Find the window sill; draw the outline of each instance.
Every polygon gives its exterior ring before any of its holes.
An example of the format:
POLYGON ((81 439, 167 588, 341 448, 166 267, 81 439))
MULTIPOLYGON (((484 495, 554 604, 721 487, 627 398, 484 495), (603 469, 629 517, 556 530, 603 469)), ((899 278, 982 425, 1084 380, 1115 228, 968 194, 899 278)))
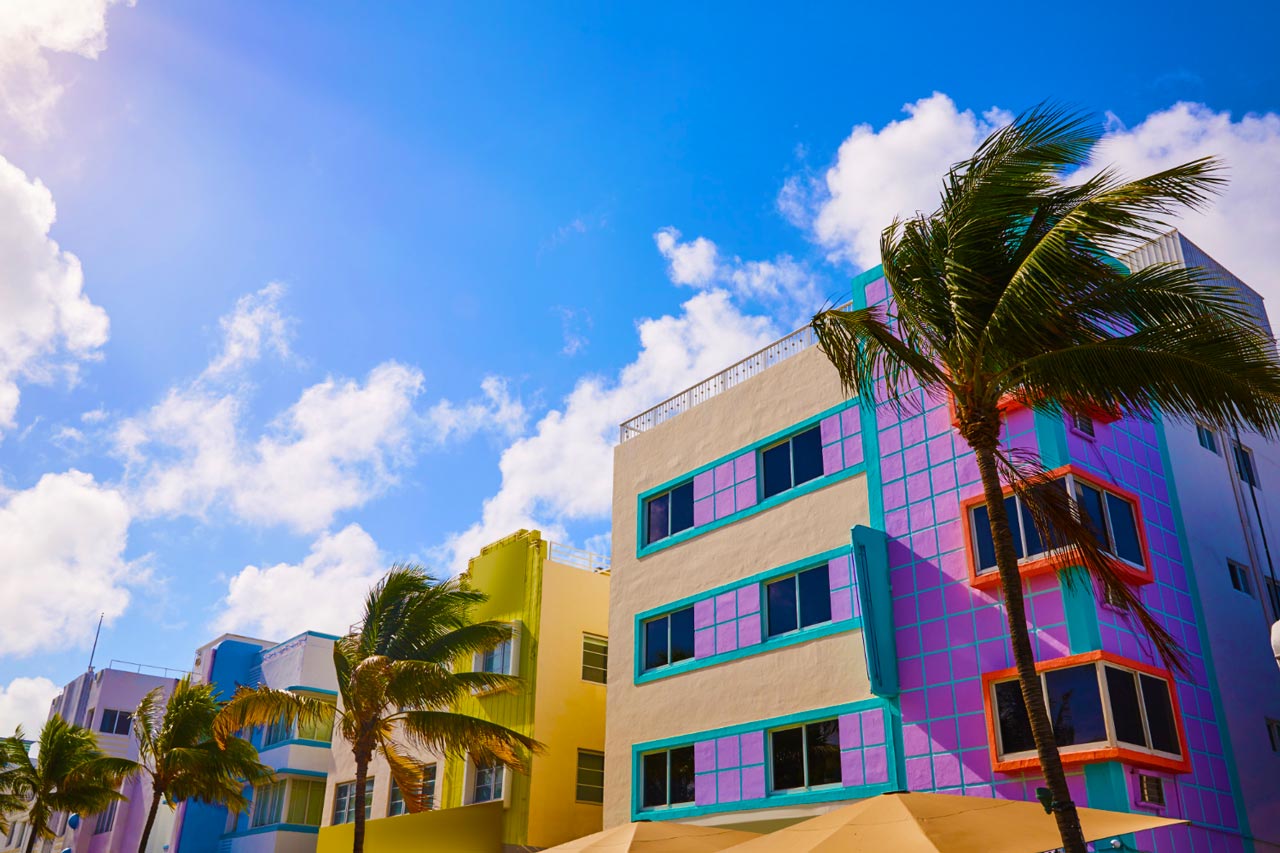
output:
MULTIPOLYGON (((1019 562, 1019 576, 1024 579, 1060 572, 1076 567, 1067 554, 1058 553, 1030 559, 1025 559, 1019 562)), ((1116 556, 1117 566, 1117 574, 1123 579, 1134 585, 1143 585, 1152 583, 1154 579, 1149 569, 1141 568, 1116 556)), ((999 571, 995 569, 979 573, 970 561, 969 570, 969 582, 972 587, 985 590, 998 589, 1000 585, 999 571)))
POLYGON ((831 621, 766 639, 759 643, 739 648, 733 651, 702 658, 693 658, 660 668, 637 672, 634 683, 639 685, 734 661, 747 657, 767 653, 806 642, 863 628, 862 618, 849 618, 838 621, 831 621))
MULTIPOLYGON (((1122 747, 1103 747, 1076 751, 1062 751, 1060 755, 1062 764, 1069 767, 1108 761, 1121 761, 1128 764, 1145 768, 1180 773, 1190 772, 1191 766, 1189 758, 1176 759, 1122 747)), ((1038 757, 992 761, 995 772, 1017 772, 1029 770, 1039 770, 1040 764, 1038 757)))

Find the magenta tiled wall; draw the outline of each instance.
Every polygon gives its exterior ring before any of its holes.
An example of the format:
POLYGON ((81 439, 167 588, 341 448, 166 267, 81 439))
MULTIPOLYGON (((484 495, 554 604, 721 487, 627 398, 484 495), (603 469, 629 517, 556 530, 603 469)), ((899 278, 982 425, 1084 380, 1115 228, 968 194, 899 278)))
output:
MULTIPOLYGON (((885 405, 875 409, 883 498, 901 689, 900 700, 907 789, 1034 800, 1034 788, 1043 783, 1036 773, 994 773, 989 755, 980 673, 1012 667, 1000 592, 974 589, 968 582, 967 547, 959 519, 959 501, 981 492, 974 458, 951 426, 947 403, 914 393, 914 413, 904 415, 885 405)), ((1069 460, 1140 495, 1155 579, 1140 594, 1190 653, 1194 683, 1177 680, 1192 760, 1192 773, 1168 776, 1166 796, 1185 805, 1185 816, 1206 825, 1144 834, 1138 847, 1152 852, 1243 850, 1210 696, 1195 622, 1153 424, 1125 419, 1110 425, 1097 424, 1094 442, 1065 429, 1069 460)), ((1037 660, 1059 657, 1072 653, 1061 585, 1056 576, 1040 576, 1027 581, 1027 604, 1037 660)), ((1100 606, 1099 626, 1103 648, 1137 660, 1155 662, 1144 636, 1117 613, 1100 606)), ((1037 452, 1035 415, 1028 410, 1011 412, 1003 439, 1006 447, 1037 452)), ((1075 802, 1088 805, 1084 773, 1076 769, 1068 772, 1075 802)), ((865 287, 869 305, 886 302, 885 282, 882 278, 865 287)), ((1131 767, 1124 774, 1137 784, 1131 767)))
POLYGON ((851 407, 829 416, 820 422, 820 435, 823 448, 823 467, 824 475, 830 475, 842 471, 846 468, 862 464, 863 460, 863 452, 861 438, 861 411, 856 407, 851 407))
MULTIPOLYGON (((768 794, 766 767, 766 729, 698 741, 694 745, 695 767, 695 806, 722 805, 763 798, 768 794)), ((889 781, 891 759, 887 716, 883 706, 839 715, 842 785, 847 788, 882 785, 889 781)), ((851 797, 861 796, 851 791, 851 797)))

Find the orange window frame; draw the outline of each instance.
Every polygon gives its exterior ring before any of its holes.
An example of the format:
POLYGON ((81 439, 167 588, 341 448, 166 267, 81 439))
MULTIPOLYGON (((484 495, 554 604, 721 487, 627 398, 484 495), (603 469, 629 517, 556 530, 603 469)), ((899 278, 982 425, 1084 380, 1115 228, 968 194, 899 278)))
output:
MULTIPOLYGON (((1073 766, 1112 760, 1122 761, 1136 766, 1178 773, 1190 772, 1191 766, 1187 739, 1175 680, 1169 671, 1108 652, 1099 650, 1036 663, 1036 674, 1086 664, 1109 663, 1121 668, 1163 679, 1168 684, 1171 703, 1181 755, 1179 760, 1119 745, 1090 749, 1059 752, 1063 766, 1073 766)), ((1034 756, 1011 759, 1000 759, 996 727, 996 712, 993 687, 995 683, 1018 677, 1016 669, 1011 668, 982 674, 985 719, 992 768, 998 772, 1014 772, 1040 769, 1040 759, 1034 756)))
MULTIPOLYGON (((1050 477, 1059 478, 1070 474, 1077 479, 1123 499, 1133 507, 1140 548, 1145 566, 1141 570, 1116 556, 1121 576, 1134 584, 1144 584, 1153 582, 1150 552, 1140 496, 1130 490, 1108 482, 1074 464, 1067 464, 1049 472, 1050 477)), ((985 497, 980 493, 960 502, 961 523, 964 536, 967 567, 970 586, 981 589, 999 588, 999 571, 979 572, 976 562, 976 548, 971 511, 976 507, 985 503, 985 497)), ((1068 555, 1059 550, 1031 558, 1023 558, 1019 563, 1019 575, 1025 578, 1062 570, 1071 566, 1068 555)), ((1013 491, 1012 487, 1005 485, 1001 494, 1007 498, 1013 491)))

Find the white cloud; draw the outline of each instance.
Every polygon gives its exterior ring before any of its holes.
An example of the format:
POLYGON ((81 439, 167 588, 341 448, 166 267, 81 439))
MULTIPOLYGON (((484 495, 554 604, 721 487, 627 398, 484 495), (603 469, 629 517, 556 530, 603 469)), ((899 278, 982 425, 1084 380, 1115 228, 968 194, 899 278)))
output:
POLYGON ((1275 239, 1280 219, 1280 114, 1246 115, 1235 121, 1228 112, 1216 112, 1201 104, 1182 103, 1152 114, 1133 128, 1125 128, 1114 119, 1095 159, 1098 164, 1115 164, 1126 177, 1142 176, 1207 155, 1221 156, 1229 169, 1230 187, 1203 213, 1187 213, 1175 223, 1201 248, 1269 299, 1270 306, 1280 305, 1280 283, 1274 273, 1280 266, 1280 246, 1275 239))
POLYGON ((1011 114, 993 108, 980 116, 969 110, 960 111, 946 94, 937 93, 903 107, 909 117, 889 123, 878 131, 868 124, 858 124, 840 146, 835 162, 818 182, 804 175, 790 179, 784 186, 778 200, 780 210, 792 223, 811 229, 812 238, 827 251, 832 262, 851 262, 863 270, 879 264, 879 235, 895 216, 936 209, 945 172, 952 164, 967 157, 991 131, 1011 120, 1011 114))
POLYGON ((284 285, 273 281, 258 292, 243 296, 237 301, 234 311, 219 321, 223 334, 222 350, 207 367, 206 375, 213 377, 224 375, 259 359, 264 348, 272 350, 282 359, 290 357, 291 324, 279 310, 279 302, 285 291, 284 285))
POLYGON ((668 263, 668 275, 675 284, 700 287, 711 284, 716 277, 718 265, 718 251, 716 245, 705 237, 698 237, 692 241, 680 242, 681 231, 669 226, 661 229, 653 235, 659 251, 668 263))
POLYGON ((28 132, 38 137, 45 135, 49 114, 65 89, 54 77, 46 53, 69 53, 93 60, 105 49, 107 40, 106 13, 119 0, 11 0, 0 4, 0 102, 10 117, 28 132))
POLYGON ((528 414, 522 402, 510 395, 508 380, 495 376, 488 376, 481 382, 482 398, 458 405, 448 400, 441 400, 428 411, 427 418, 437 444, 463 439, 482 431, 492 431, 511 439, 523 432, 528 421, 528 414))
POLYGON ((114 489, 98 484, 90 474, 72 470, 59 474, 45 474, 32 488, 7 494, 0 505, 0 564, 7 568, 0 573, 0 600, 12 603, 0 624, 0 654, 23 655, 38 651, 71 648, 88 643, 100 612, 110 622, 123 613, 131 597, 126 585, 140 581, 143 573, 124 559, 131 513, 123 496, 114 489))
POLYGON ((580 379, 558 409, 550 411, 537 423, 532 434, 515 441, 500 457, 502 481, 499 491, 485 502, 480 522, 448 538, 445 548, 450 564, 458 571, 482 547, 522 527, 540 527, 549 538, 566 538, 565 523, 571 520, 608 518, 611 507, 612 450, 617 438, 618 424, 677 391, 720 370, 776 338, 777 330, 767 318, 743 314, 734 304, 729 293, 719 289, 700 292, 685 302, 679 315, 642 320, 638 325, 641 347, 637 358, 612 377, 588 376, 580 379))
POLYGON ((20 397, 19 382, 26 381, 48 383, 61 376, 74 381, 78 362, 96 357, 108 334, 108 315, 84 295, 82 267, 76 256, 61 249, 48 235, 57 214, 53 198, 42 182, 33 179, 0 156, 0 430, 13 427, 20 397))
POLYGON ((351 524, 335 534, 323 534, 312 546, 309 553, 297 564, 281 563, 263 568, 249 565, 230 580, 221 615, 216 620, 214 630, 243 632, 282 640, 306 630, 315 630, 342 635, 360 615, 366 593, 387 569, 384 560, 373 538, 357 524, 351 524))
POLYGON ((51 703, 62 690, 50 680, 42 677, 16 677, 7 686, 0 686, 0 735, 8 736, 13 734, 17 726, 22 726, 26 738, 35 738, 48 716, 51 703))
POLYGON ((162 402, 140 416, 124 420, 116 430, 116 449, 127 461, 131 496, 143 515, 204 515, 214 506, 224 506, 242 520, 256 524, 285 524, 298 531, 313 532, 326 528, 338 512, 361 506, 397 481, 396 472, 410 459, 415 418, 413 402, 423 387, 420 371, 393 361, 376 366, 362 382, 330 378, 309 388, 254 442, 241 438, 244 403, 238 392, 216 393, 198 382, 172 390, 162 402))

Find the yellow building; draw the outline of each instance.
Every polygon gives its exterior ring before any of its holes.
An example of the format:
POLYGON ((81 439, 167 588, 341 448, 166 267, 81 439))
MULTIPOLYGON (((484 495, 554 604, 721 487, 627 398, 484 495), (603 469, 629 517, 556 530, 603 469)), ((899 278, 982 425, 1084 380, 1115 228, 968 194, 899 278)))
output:
MULTIPOLYGON (((407 851, 477 853, 543 849, 602 829, 609 576, 607 558, 546 542, 538 531, 522 530, 482 549, 470 562, 466 575, 472 586, 490 596, 473 618, 513 623, 513 640, 469 662, 469 668, 505 672, 523 678, 523 689, 478 695, 468 710, 538 739, 547 749, 532 759, 528 774, 483 767, 464 756, 431 756, 436 810, 408 815, 392 786, 388 766, 380 756, 371 763, 365 853, 403 853, 407 851)), ((352 844, 351 801, 355 765, 346 744, 335 743, 317 853, 348 853, 352 844)))

